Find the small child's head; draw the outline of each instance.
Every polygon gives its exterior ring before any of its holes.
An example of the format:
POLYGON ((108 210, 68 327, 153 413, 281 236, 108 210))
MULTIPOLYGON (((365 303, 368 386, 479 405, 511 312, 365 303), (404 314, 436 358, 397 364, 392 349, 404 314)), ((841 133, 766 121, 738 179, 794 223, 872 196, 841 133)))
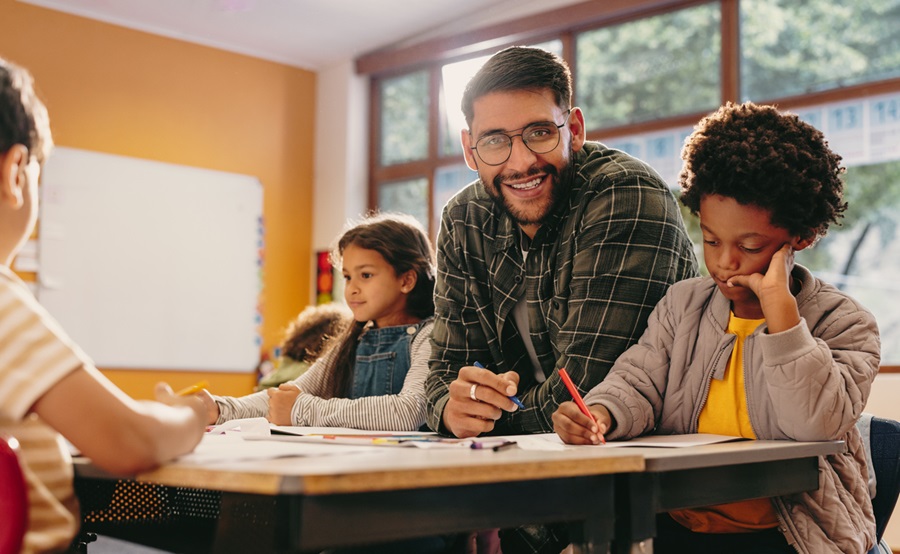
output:
POLYGON ((341 267, 345 281, 344 296, 357 321, 375 321, 380 327, 379 319, 393 320, 395 315, 411 316, 420 319, 434 315, 433 297, 435 270, 434 251, 426 232, 414 217, 395 213, 373 213, 346 231, 340 238, 332 257, 335 267, 341 267))
POLYGON ((291 322, 285 331, 285 337, 282 344, 282 355, 297 361, 311 363, 318 359, 332 342, 334 338, 342 334, 351 320, 350 315, 346 309, 338 304, 331 303, 307 307, 291 322))
POLYGON ((41 168, 53 145, 47 110, 35 94, 32 77, 27 70, 0 58, 0 218, 2 233, 0 240, 0 263, 8 263, 32 232, 37 218, 37 189, 41 168))

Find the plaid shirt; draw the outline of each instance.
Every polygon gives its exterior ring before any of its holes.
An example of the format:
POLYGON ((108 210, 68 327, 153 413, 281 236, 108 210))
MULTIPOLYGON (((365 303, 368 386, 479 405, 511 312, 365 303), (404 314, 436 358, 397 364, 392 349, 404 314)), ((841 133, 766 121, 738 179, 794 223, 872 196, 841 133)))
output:
POLYGON ((551 416, 561 402, 572 399, 555 369, 564 366, 582 395, 605 377, 616 358, 641 336, 650 312, 672 283, 697 274, 697 261, 674 197, 658 173, 638 159, 590 141, 572 159, 574 174, 567 195, 539 228, 528 249, 527 263, 521 250, 519 226, 491 199, 480 180, 470 184, 445 205, 439 236, 435 296, 436 316, 432 337, 433 353, 426 385, 428 426, 443 432, 442 413, 449 396, 449 384, 457 378, 460 367, 479 361, 497 374, 514 370, 520 375, 519 396, 526 408, 503 413, 492 432, 498 434, 553 432, 551 416), (521 298, 526 298, 531 340, 547 381, 538 384, 530 358, 512 317, 512 309, 521 298))

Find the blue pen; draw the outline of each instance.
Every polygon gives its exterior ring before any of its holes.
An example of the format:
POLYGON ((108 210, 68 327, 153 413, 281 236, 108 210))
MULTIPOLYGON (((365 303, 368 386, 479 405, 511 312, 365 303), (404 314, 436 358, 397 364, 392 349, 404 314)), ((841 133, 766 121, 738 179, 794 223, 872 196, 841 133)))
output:
MULTIPOLYGON (((525 405, 514 395, 507 397, 512 401, 520 408, 525 408, 525 405)), ((474 366, 482 369, 486 369, 480 362, 476 361, 473 364, 474 366)))

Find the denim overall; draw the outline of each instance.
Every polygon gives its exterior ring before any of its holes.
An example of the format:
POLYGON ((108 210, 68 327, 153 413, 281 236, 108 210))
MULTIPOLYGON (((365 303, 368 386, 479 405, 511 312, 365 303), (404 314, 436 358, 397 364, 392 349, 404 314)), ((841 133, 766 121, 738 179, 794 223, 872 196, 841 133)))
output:
POLYGON ((354 399, 370 396, 392 395, 400 393, 410 365, 410 345, 424 324, 428 322, 430 318, 415 324, 403 325, 380 328, 368 328, 364 330, 357 345, 352 382, 349 398, 354 399))
MULTIPOLYGON (((353 379, 351 386, 350 398, 354 399, 369 396, 399 394, 410 366, 410 345, 420 330, 432 318, 428 318, 416 324, 404 325, 381 328, 367 328, 360 337, 357 347, 353 379)), ((436 554, 445 552, 451 543, 456 539, 455 535, 408 539, 373 545, 326 550, 323 554, 436 554)))

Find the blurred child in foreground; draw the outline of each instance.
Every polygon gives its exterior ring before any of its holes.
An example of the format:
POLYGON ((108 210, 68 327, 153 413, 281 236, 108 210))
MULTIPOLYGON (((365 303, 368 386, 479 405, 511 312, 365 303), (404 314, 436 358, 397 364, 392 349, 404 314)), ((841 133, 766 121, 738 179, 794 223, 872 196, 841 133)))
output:
POLYGON ((31 75, 24 69, 0 58, 0 314, 0 434, 15 438, 20 446, 20 459, 28 489, 29 525, 21 550, 26 553, 66 551, 80 526, 78 503, 73 490, 73 472, 69 455, 60 434, 98 466, 113 473, 128 474, 146 470, 193 449, 201 439, 205 424, 205 412, 199 399, 176 397, 167 385, 159 384, 155 395, 164 403, 134 401, 104 377, 36 300, 26 285, 10 269, 11 262, 33 232, 38 214, 38 185, 42 168, 53 146, 47 110, 35 94, 31 75))
POLYGON ((812 245, 845 212, 840 157, 829 149, 823 134, 794 115, 782 114, 773 107, 730 103, 701 121, 684 145, 681 177, 682 202, 699 217, 708 276, 675 283, 656 307, 639 342, 622 354, 605 380, 584 397, 597 422, 596 426, 569 401, 553 415, 555 430, 567 444, 597 444, 601 435, 614 440, 648 434, 716 433, 755 439, 786 439, 802 441, 844 440, 849 451, 819 459, 819 488, 811 492, 660 514, 654 552, 736 552, 863 554, 874 544, 875 524, 868 489, 864 447, 855 424, 865 405, 880 362, 880 341, 875 318, 855 300, 794 262, 794 253, 812 245))

